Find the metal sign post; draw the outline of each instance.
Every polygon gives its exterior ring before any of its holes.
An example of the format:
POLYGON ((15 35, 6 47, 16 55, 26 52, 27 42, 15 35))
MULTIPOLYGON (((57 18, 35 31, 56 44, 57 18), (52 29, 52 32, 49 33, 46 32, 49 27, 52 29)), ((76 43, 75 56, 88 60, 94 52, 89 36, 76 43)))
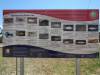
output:
POLYGON ((76 75, 80 75, 80 58, 76 58, 75 61, 76 59, 76 75))
POLYGON ((18 73, 18 67, 17 56, 16 58, 16 75, 18 75, 17 71, 18 73))
MULTIPOLYGON (((99 42, 99 60, 100 58, 100 40, 99 42)), ((100 36, 100 32, 99 35, 100 36)), ((100 38, 100 37, 99 37, 99 38, 100 38)))
POLYGON ((20 58, 20 75, 24 75, 24 58, 20 58))

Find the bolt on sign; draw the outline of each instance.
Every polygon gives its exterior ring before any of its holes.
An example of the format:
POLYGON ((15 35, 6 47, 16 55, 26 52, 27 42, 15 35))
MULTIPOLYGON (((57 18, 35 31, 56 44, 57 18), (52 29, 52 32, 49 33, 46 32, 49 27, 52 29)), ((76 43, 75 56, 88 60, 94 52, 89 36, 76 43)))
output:
POLYGON ((4 10, 3 13, 4 18, 3 19, 3 41, 4 45, 3 50, 3 56, 6 57, 24 57, 43 58, 98 58, 99 56, 99 11, 98 9, 94 9, 74 10, 51 10, 47 9, 49 10, 4 10))

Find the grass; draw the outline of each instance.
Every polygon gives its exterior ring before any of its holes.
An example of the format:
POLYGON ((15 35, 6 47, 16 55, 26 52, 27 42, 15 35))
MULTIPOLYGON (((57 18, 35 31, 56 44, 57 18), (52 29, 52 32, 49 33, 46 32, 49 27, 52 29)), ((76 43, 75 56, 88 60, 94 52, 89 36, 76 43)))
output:
POLYGON ((81 59, 81 71, 82 75, 92 75, 92 74, 96 75, 100 75, 100 59, 81 59))
MULTIPOLYGON (((75 75, 75 59, 68 59, 70 58, 62 59, 50 59, 50 58, 48 59, 44 58, 46 59, 42 58, 44 59, 40 58, 42 59, 37 58, 33 59, 34 58, 25 58, 25 64, 24 62, 25 66, 25 75, 75 75)), ((96 58, 97 59, 82 59, 80 60, 80 64, 81 68, 80 66, 81 75, 100 75, 100 59, 96 58)), ((15 75, 16 65, 16 63, 15 58, 3 58, 1 55, 1 48, 0 50, 0 75, 1 75, 2 72, 4 73, 3 75, 11 75, 15 75)), ((19 57, 18 59, 18 65, 19 63, 19 57)))

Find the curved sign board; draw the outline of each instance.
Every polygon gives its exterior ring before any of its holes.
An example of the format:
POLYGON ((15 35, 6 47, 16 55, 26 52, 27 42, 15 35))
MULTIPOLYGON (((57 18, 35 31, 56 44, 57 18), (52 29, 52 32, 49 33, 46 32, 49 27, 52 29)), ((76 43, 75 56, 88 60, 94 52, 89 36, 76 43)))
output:
POLYGON ((97 9, 91 9, 87 10, 86 9, 82 10, 4 10, 3 13, 4 18, 3 29, 3 41, 4 45, 3 50, 3 56, 6 57, 25 57, 50 58, 95 58, 99 57, 99 10, 97 9))

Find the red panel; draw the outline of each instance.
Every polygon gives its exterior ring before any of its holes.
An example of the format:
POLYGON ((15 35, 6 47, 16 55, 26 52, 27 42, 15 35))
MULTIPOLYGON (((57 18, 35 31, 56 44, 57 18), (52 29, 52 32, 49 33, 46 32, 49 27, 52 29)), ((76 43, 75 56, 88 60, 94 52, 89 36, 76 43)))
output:
POLYGON ((88 9, 90 10, 86 9, 88 10, 4 10, 3 14, 6 15, 4 14, 15 13, 31 13, 44 15, 53 17, 65 20, 76 21, 87 21, 98 20, 99 18, 99 10, 97 9, 88 9))

